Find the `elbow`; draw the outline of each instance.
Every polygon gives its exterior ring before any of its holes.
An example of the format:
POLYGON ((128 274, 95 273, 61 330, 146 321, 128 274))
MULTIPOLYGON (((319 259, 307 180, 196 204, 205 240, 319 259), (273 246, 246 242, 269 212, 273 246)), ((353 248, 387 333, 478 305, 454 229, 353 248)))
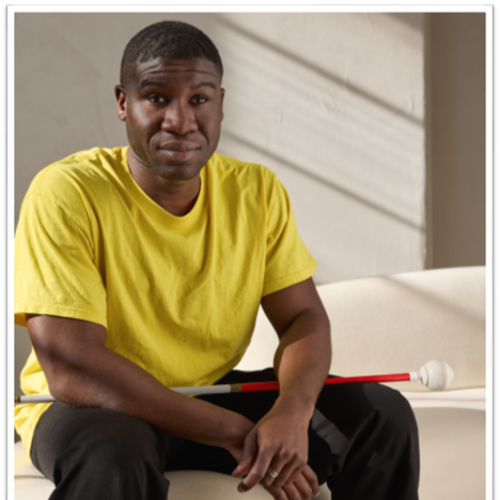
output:
POLYGON ((74 405, 78 406, 74 400, 75 396, 78 392, 74 390, 74 385, 70 381, 71 377, 60 373, 56 375, 48 375, 45 371, 45 373, 49 388, 49 391, 51 395, 55 400, 74 405))
POLYGON ((47 359, 40 363, 48 384, 50 394, 55 400, 75 406, 96 406, 91 404, 90 405, 89 396, 90 391, 88 378, 78 368, 59 359, 47 363, 47 359))
POLYGON ((93 406, 93 396, 100 381, 95 368, 105 347, 106 337, 106 330, 103 326, 93 323, 75 319, 44 315, 36 315, 28 317, 28 329, 35 353, 47 380, 50 393, 56 399, 77 406, 93 406))

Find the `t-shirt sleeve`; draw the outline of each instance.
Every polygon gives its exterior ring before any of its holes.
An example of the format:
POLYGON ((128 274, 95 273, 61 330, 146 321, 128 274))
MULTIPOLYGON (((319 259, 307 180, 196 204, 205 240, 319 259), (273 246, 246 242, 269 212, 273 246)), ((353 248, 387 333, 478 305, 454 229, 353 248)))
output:
POLYGON ((94 322, 106 326, 106 290, 101 276, 94 262, 94 245, 89 222, 85 223, 87 216, 83 203, 77 201, 71 208, 65 205, 51 193, 46 194, 36 193, 29 193, 23 203, 15 238, 15 288, 14 301, 15 323, 21 326, 26 326, 26 313, 41 314, 73 318, 94 322))
POLYGON ((294 216, 292 212, 289 197, 281 182, 273 175, 267 201, 267 238, 266 263, 263 296, 280 290, 310 278, 313 274, 317 264, 299 236, 294 216))

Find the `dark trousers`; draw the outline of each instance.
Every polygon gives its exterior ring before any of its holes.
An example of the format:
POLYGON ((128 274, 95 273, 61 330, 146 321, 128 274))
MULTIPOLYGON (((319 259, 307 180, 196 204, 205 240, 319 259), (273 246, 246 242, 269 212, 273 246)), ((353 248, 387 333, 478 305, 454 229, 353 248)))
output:
MULTIPOLYGON (((111 410, 74 407, 57 402, 43 414, 36 428, 31 453, 34 465, 57 486, 49 500, 166 500, 170 482, 162 476, 165 471, 180 470, 209 470, 230 474, 238 464, 226 450, 171 436, 138 418, 111 410)), ((416 500, 419 474, 418 434, 414 415, 407 401, 398 392, 378 384, 368 383, 328 385, 321 392, 309 428, 309 465, 316 472, 320 484, 327 483, 334 500, 416 500)), ((239 413, 256 422, 269 411, 278 395, 277 391, 200 396, 204 400, 239 413)), ((227 383, 276 380, 272 369, 256 372, 231 372, 217 383, 227 383)))

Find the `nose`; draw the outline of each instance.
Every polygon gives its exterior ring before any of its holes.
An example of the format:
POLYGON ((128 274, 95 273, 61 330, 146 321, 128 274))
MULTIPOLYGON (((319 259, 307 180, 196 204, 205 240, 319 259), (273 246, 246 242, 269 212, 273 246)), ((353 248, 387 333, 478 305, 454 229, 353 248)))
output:
POLYGON ((188 103, 177 100, 172 100, 166 108, 164 118, 162 124, 162 130, 176 135, 183 136, 189 134, 197 129, 197 125, 193 108, 192 110, 188 103))

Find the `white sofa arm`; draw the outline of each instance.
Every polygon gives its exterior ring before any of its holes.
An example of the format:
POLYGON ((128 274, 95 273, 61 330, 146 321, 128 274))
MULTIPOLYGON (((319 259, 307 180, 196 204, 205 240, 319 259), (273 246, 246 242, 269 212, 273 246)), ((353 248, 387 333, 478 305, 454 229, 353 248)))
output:
MULTIPOLYGON (((318 290, 331 320, 333 352, 331 372, 342 376, 417 371, 428 360, 438 358, 445 360, 455 370, 455 379, 449 389, 485 387, 485 267, 468 267, 423 271, 386 276, 372 277, 319 286, 318 290)), ((272 366, 273 355, 278 343, 276 335, 264 314, 260 310, 251 346, 238 366, 239 370, 253 370, 272 366)), ((421 383, 415 382, 389 384, 405 391, 428 391, 421 383)))
MULTIPOLYGON (((344 375, 368 373, 393 373, 416 371, 428 360, 438 358, 445 360, 455 370, 455 378, 449 389, 485 387, 485 267, 443 269, 368 278, 320 287, 319 291, 329 315, 332 326, 333 356, 331 368, 332 372, 344 375)), ((392 384, 405 391, 429 391, 419 383, 407 384, 392 384)))

